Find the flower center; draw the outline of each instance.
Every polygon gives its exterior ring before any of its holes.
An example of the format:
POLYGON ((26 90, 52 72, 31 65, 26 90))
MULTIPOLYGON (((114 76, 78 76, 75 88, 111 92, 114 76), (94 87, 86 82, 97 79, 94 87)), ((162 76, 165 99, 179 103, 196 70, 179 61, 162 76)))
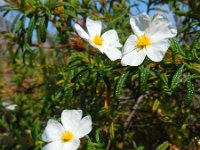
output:
POLYGON ((137 47, 141 49, 145 48, 151 44, 151 40, 148 36, 144 34, 145 35, 143 35, 137 38, 139 39, 136 40, 137 46, 137 47))
POLYGON ((94 39, 93 37, 93 42, 97 45, 102 46, 103 42, 103 37, 102 39, 99 35, 95 35, 94 39))
POLYGON ((66 131, 62 133, 62 139, 64 142, 68 142, 72 140, 74 137, 73 133, 69 131, 66 131))

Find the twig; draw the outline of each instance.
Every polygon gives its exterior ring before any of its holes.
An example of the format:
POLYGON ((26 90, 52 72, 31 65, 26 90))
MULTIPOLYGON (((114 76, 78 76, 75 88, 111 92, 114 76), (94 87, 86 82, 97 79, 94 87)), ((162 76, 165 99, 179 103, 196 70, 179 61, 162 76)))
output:
POLYGON ((50 45, 34 44, 31 44, 31 46, 34 46, 40 48, 52 49, 57 48, 65 48, 70 45, 67 44, 63 45, 52 46, 50 45))
POLYGON ((110 150, 109 149, 111 145, 111 140, 109 138, 108 143, 106 149, 106 150, 110 150))
POLYGON ((133 107, 132 111, 126 120, 124 124, 124 128, 129 127, 127 126, 131 123, 130 122, 135 115, 136 115, 136 111, 137 111, 139 106, 143 99, 143 98, 147 96, 147 94, 143 95, 141 95, 137 100, 134 106, 133 107))

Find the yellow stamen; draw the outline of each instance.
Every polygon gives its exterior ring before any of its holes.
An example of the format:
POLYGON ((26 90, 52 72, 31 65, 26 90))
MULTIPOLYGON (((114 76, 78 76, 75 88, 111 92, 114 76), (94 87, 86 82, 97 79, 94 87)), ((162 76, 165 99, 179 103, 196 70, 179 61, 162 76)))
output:
POLYGON ((145 48, 151 44, 151 40, 148 36, 144 34, 145 35, 143 35, 137 38, 139 39, 136 40, 137 46, 137 47, 141 49, 145 48))
POLYGON ((102 39, 99 35, 95 35, 94 39, 93 37, 93 42, 97 45, 102 46, 103 42, 103 37, 102 39))
POLYGON ((64 142, 68 142, 72 140, 74 137, 73 133, 69 131, 66 131, 62 133, 62 139, 64 142))

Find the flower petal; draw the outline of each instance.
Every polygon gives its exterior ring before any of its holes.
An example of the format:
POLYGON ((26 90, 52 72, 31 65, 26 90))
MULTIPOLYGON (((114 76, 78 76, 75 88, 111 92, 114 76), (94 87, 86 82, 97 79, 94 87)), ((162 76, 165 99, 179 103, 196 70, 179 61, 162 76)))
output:
POLYGON ((79 24, 75 24, 74 27, 79 36, 88 41, 89 39, 91 42, 91 39, 89 35, 85 32, 79 24))
POLYGON ((43 150, 60 150, 64 144, 62 141, 56 141, 52 142, 46 145, 41 149, 43 150))
POLYGON ((176 36, 177 32, 177 29, 171 25, 169 21, 168 21, 166 17, 160 15, 156 15, 149 27, 146 31, 147 34, 150 35, 151 35, 152 42, 156 42, 160 40, 168 38, 172 38, 172 37, 176 36))
POLYGON ((61 138, 62 133, 64 130, 63 126, 58 122, 52 119, 50 119, 47 123, 47 125, 42 135, 42 137, 43 141, 48 142, 57 141, 55 140, 60 140, 61 138))
POLYGON ((133 31, 137 36, 140 36, 144 34, 144 32, 149 25, 150 24, 150 20, 149 16, 145 13, 140 13, 142 14, 137 15, 130 19, 130 23, 133 31))
POLYGON ((158 43, 153 43, 148 47, 147 48, 147 55, 152 61, 156 62, 160 62, 163 58, 166 52, 170 45, 170 43, 168 39, 164 39, 166 40, 159 41, 158 43))
POLYGON ((92 20, 88 18, 86 20, 86 26, 89 34, 92 39, 95 35, 99 35, 100 36, 101 35, 102 25, 101 21, 97 20, 97 21, 92 20))
POLYGON ((73 140, 69 142, 65 142, 60 150, 77 150, 80 144, 80 140, 78 139, 73 139, 73 140))
POLYGON ((123 56, 121 60, 121 64, 124 66, 128 66, 126 65, 133 66, 138 66, 144 61, 146 54, 146 50, 142 50, 136 49, 138 50, 135 50, 123 56))
POLYGON ((67 130, 71 131, 77 127, 82 117, 82 110, 64 110, 61 115, 61 121, 63 125, 65 130, 67 130))
POLYGON ((117 32, 114 30, 110 30, 106 32, 102 35, 103 41, 103 45, 115 47, 122 47, 122 46, 119 41, 119 38, 117 32))
POLYGON ((136 42, 135 42, 137 38, 135 35, 130 35, 126 41, 125 45, 124 45, 122 54, 125 55, 129 53, 135 49, 136 49, 137 45, 136 47, 136 42))
POLYGON ((91 46, 92 46, 97 49, 102 53, 103 53, 102 46, 96 45, 95 43, 91 42, 89 42, 91 46))
POLYGON ((105 53, 110 60, 113 61, 118 60, 116 59, 121 59, 122 55, 122 53, 118 48, 114 47, 107 47, 109 48, 105 48, 103 51, 103 53, 105 53))
POLYGON ((85 116, 80 122, 78 127, 76 131, 74 132, 77 138, 81 138, 88 134, 92 129, 92 121, 90 116, 85 116))

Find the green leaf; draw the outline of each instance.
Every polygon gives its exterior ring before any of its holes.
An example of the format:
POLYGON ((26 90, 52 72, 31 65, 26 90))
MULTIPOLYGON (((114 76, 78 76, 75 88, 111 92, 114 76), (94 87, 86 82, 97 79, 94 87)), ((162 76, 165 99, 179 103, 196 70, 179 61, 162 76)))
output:
MULTIPOLYGON (((87 149, 90 150, 104 150, 103 146, 104 148, 104 144, 99 142, 98 143, 92 142, 90 138, 88 137, 90 136, 86 136, 88 142, 87 143, 87 149)), ((96 130, 101 131, 99 129, 96 130)), ((86 149, 86 148, 85 147, 85 149, 86 149)))
POLYGON ((128 69, 126 72, 121 75, 117 83, 115 91, 115 95, 117 99, 119 98, 121 91, 125 81, 126 80, 128 76, 130 71, 128 69))
POLYGON ((192 73, 194 73, 198 75, 200 75, 200 64, 196 63, 189 63, 191 64, 186 64, 189 69, 190 69, 192 73))
POLYGON ((32 53, 32 49, 30 45, 25 41, 24 44, 25 51, 28 52, 32 53))
POLYGON ((154 11, 159 11, 165 13, 169 13, 168 10, 161 8, 156 7, 158 8, 156 8, 155 6, 154 8, 150 8, 149 10, 154 11))
POLYGON ((24 23, 25 19, 24 15, 22 16, 21 16, 19 20, 18 20, 16 25, 15 28, 15 32, 18 33, 23 27, 24 29, 24 23))
POLYGON ((174 38, 170 39, 171 44, 170 42, 171 46, 170 44, 172 51, 172 53, 173 55, 180 54, 184 55, 184 53, 181 48, 176 38, 174 38))
POLYGON ((120 13, 121 14, 117 16, 119 17, 117 17, 111 21, 107 27, 108 28, 112 27, 114 25, 119 21, 124 20, 124 16, 128 13, 128 9, 125 9, 124 11, 120 13))
POLYGON ((167 150, 168 146, 169 148, 169 143, 170 142, 166 141, 164 142, 155 149, 158 150, 167 150))
POLYGON ((178 70, 174 76, 173 76, 171 84, 171 91, 173 92, 178 86, 181 81, 181 78, 183 73, 184 65, 182 65, 178 70))
POLYGON ((18 14, 17 15, 13 21, 11 27, 11 31, 14 32, 14 28, 15 28, 17 21, 18 23, 19 17, 22 15, 20 13, 18 14))
POLYGON ((160 102, 160 101, 156 99, 154 102, 152 110, 154 112, 159 108, 160 102))
POLYGON ((83 76, 85 74, 91 71, 91 68, 87 68, 82 70, 74 76, 71 81, 72 82, 76 82, 76 80, 77 80, 83 76))
POLYGON ((98 144, 99 142, 100 144, 100 135, 102 131, 101 127, 100 129, 99 127, 96 131, 95 138, 98 144))
POLYGON ((144 150, 144 146, 140 146, 135 149, 136 150, 144 150))
POLYGON ((115 136, 115 130, 114 123, 112 122, 109 128, 110 136, 111 140, 114 140, 115 136))
POLYGON ((41 34, 40 29, 38 24, 36 30, 37 34, 37 37, 38 43, 41 43, 41 34))
POLYGON ((166 73, 162 73, 160 76, 161 79, 165 85, 168 85, 168 78, 166 73))
POLYGON ((37 17, 33 16, 30 21, 29 24, 28 28, 27 29, 27 39, 28 43, 31 43, 32 39, 33 32, 35 25, 36 18, 37 17))
MULTIPOLYGON (((31 7, 35 7, 35 1, 31 0, 26 0, 26 3, 30 5, 31 7)), ((40 3, 41 3, 41 2, 40 1, 40 3)))
POLYGON ((69 7, 75 9, 70 3, 66 2, 57 2, 55 6, 58 7, 58 6, 62 6, 69 7))
POLYGON ((140 73, 140 92, 143 93, 148 90, 147 82, 150 72, 150 71, 148 68, 144 68, 142 65, 139 69, 140 73))
POLYGON ((35 142, 37 140, 40 139, 40 133, 39 135, 40 131, 40 123, 38 119, 35 119, 32 125, 31 132, 32 137, 35 142))
POLYGON ((187 77, 186 81, 187 91, 186 101, 189 105, 191 103, 194 97, 195 90, 194 85, 191 80, 191 77, 189 77, 191 76, 187 77))
POLYGON ((76 18, 77 18, 77 16, 75 12, 76 11, 73 11, 65 9, 66 10, 61 11, 67 16, 70 16, 76 18))
POLYGON ((161 83, 160 84, 162 91, 163 92, 169 95, 171 95, 171 89, 169 88, 168 81, 168 77, 166 73, 162 73, 161 75, 160 73, 161 83))
POLYGON ((191 50, 193 58, 194 59, 196 59, 200 61, 199 54, 198 56, 199 53, 198 52, 200 48, 199 42, 200 36, 200 31, 198 31, 195 36, 194 40, 192 44, 191 50))
POLYGON ((39 23, 40 37, 42 42, 45 42, 46 40, 46 35, 47 33, 46 28, 48 23, 46 19, 47 19, 45 16, 41 18, 39 22, 39 23))

